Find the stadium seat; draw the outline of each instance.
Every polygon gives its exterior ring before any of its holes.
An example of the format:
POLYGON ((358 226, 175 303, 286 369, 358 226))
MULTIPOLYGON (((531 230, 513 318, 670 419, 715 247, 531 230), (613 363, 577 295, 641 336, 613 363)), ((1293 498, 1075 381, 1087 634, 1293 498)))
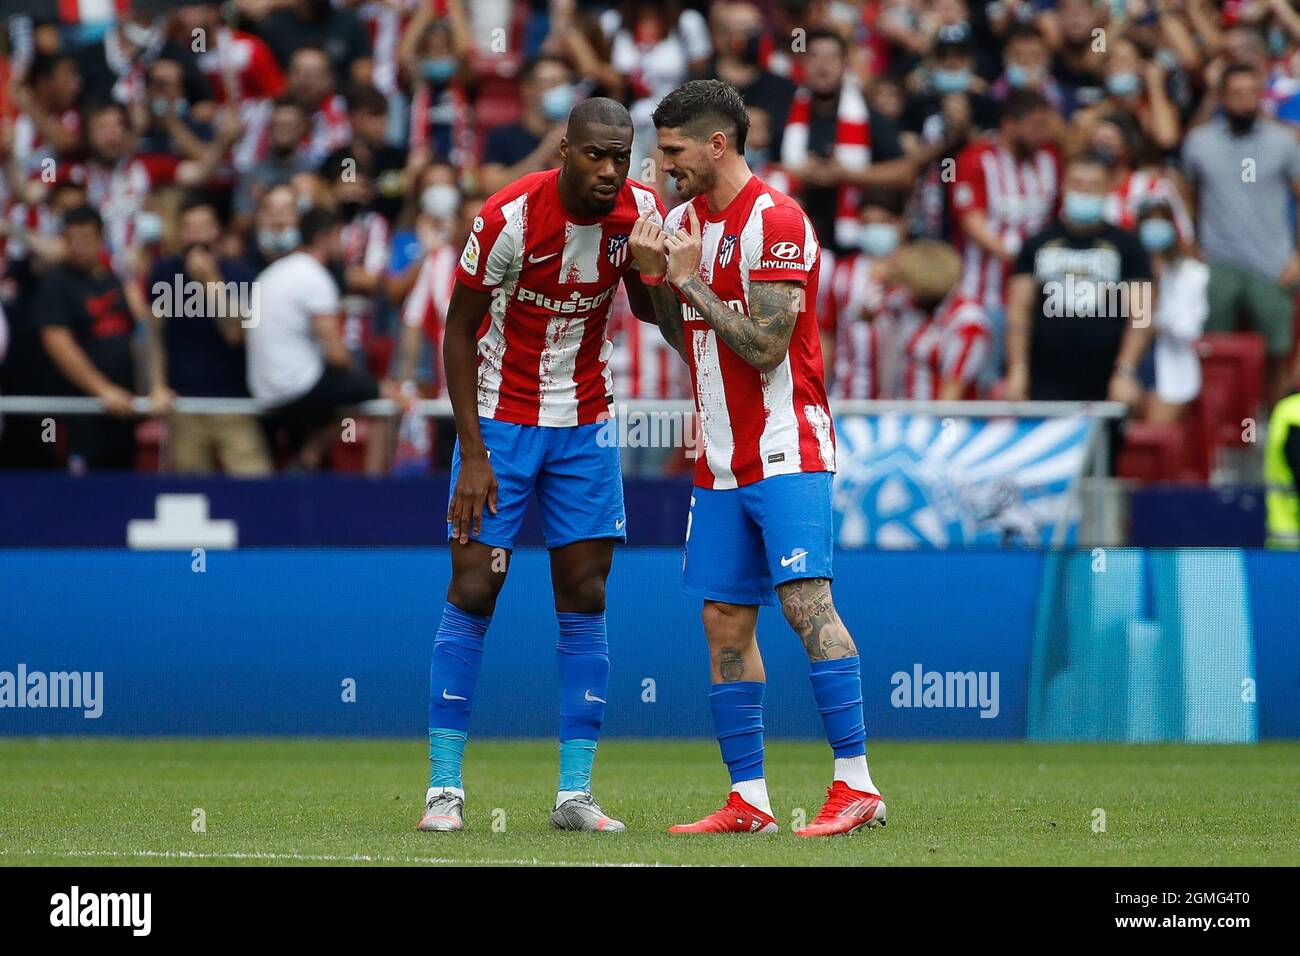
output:
POLYGON ((1241 445, 1242 419, 1258 417, 1260 405, 1266 398, 1266 362, 1264 339, 1258 333, 1208 333, 1197 342, 1203 374, 1203 388, 1211 421, 1211 439, 1214 447, 1241 445))
POLYGON ((136 471, 156 474, 161 471, 162 449, 166 436, 166 429, 162 419, 148 417, 137 424, 135 431, 137 446, 136 471))
POLYGON ((1135 421, 1129 423, 1126 429, 1124 443, 1116 464, 1116 476, 1148 483, 1177 480, 1180 469, 1179 465, 1184 456, 1184 427, 1179 423, 1159 423, 1135 421))

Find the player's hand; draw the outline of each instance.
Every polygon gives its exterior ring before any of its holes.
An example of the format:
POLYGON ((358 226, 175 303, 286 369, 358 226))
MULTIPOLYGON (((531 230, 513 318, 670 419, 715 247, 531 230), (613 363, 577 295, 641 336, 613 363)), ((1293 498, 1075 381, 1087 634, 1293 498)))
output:
POLYGON ((493 469, 486 454, 466 456, 462 455, 459 473, 447 517, 452 526, 453 537, 462 544, 467 544, 471 535, 481 535, 482 521, 485 506, 496 515, 498 483, 493 469))
POLYGON ((667 267, 667 259, 665 247, 666 236, 659 224, 641 215, 634 223, 629 236, 629 243, 634 260, 641 276, 656 277, 664 274, 667 267))
POLYGON ((687 218, 684 229, 665 239, 665 247, 667 254, 667 279, 673 284, 679 286, 698 272, 701 256, 701 227, 693 204, 688 206, 687 218))
POLYGON ((114 384, 109 384, 96 395, 104 405, 107 412, 116 417, 130 417, 133 411, 134 395, 128 390, 114 384))

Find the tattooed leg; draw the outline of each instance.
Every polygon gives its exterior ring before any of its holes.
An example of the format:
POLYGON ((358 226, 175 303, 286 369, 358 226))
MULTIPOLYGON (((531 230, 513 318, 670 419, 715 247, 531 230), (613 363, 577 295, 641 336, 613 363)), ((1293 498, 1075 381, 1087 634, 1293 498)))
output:
POLYGON ((703 621, 710 652, 711 680, 713 684, 743 681, 765 681, 765 673, 755 634, 758 608, 754 606, 729 604, 724 602, 706 601, 703 610, 703 621))
POLYGON ((800 638, 811 661, 833 660, 856 655, 857 651, 852 639, 834 607, 829 580, 821 578, 794 581, 778 586, 777 591, 785 617, 800 638))

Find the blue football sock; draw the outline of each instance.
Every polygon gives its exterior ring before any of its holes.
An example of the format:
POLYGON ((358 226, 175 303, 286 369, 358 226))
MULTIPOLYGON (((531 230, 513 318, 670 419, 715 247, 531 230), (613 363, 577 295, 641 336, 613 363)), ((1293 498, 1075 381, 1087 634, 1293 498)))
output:
POLYGON ((557 612, 559 635, 557 646, 561 696, 559 738, 562 743, 570 740, 597 741, 603 720, 608 696, 609 656, 604 613, 557 612))
POLYGON ((559 771, 557 791, 575 791, 590 792, 592 770, 598 743, 593 739, 570 739, 559 742, 559 771))
POLYGON ((444 605, 440 626, 434 643, 430 675, 429 726, 430 732, 431 786, 460 786, 460 771, 465 739, 468 729, 473 695, 482 661, 484 637, 491 618, 467 613, 448 603, 444 605))
POLYGON ((728 768, 733 785, 740 782, 763 777, 764 746, 763 741, 762 703, 765 687, 763 682, 743 681, 716 684, 711 687, 709 698, 722 757, 728 768))
POLYGON ((836 758, 860 756, 866 754, 866 740, 860 672, 860 659, 857 655, 835 660, 812 661, 810 676, 816 703, 821 714, 827 737, 836 758))
POLYGON ((429 787, 453 787, 463 790, 463 782, 461 772, 463 757, 467 736, 464 731, 442 728, 430 728, 429 733, 430 775, 429 787))

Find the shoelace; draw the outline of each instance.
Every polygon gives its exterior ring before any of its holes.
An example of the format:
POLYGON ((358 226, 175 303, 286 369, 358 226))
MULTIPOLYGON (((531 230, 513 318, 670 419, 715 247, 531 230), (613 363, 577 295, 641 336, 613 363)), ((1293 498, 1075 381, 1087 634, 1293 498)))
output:
POLYGON ((813 823, 822 823, 835 819, 839 813, 860 798, 852 792, 845 790, 836 791, 834 787, 828 787, 826 793, 827 799, 813 823))

